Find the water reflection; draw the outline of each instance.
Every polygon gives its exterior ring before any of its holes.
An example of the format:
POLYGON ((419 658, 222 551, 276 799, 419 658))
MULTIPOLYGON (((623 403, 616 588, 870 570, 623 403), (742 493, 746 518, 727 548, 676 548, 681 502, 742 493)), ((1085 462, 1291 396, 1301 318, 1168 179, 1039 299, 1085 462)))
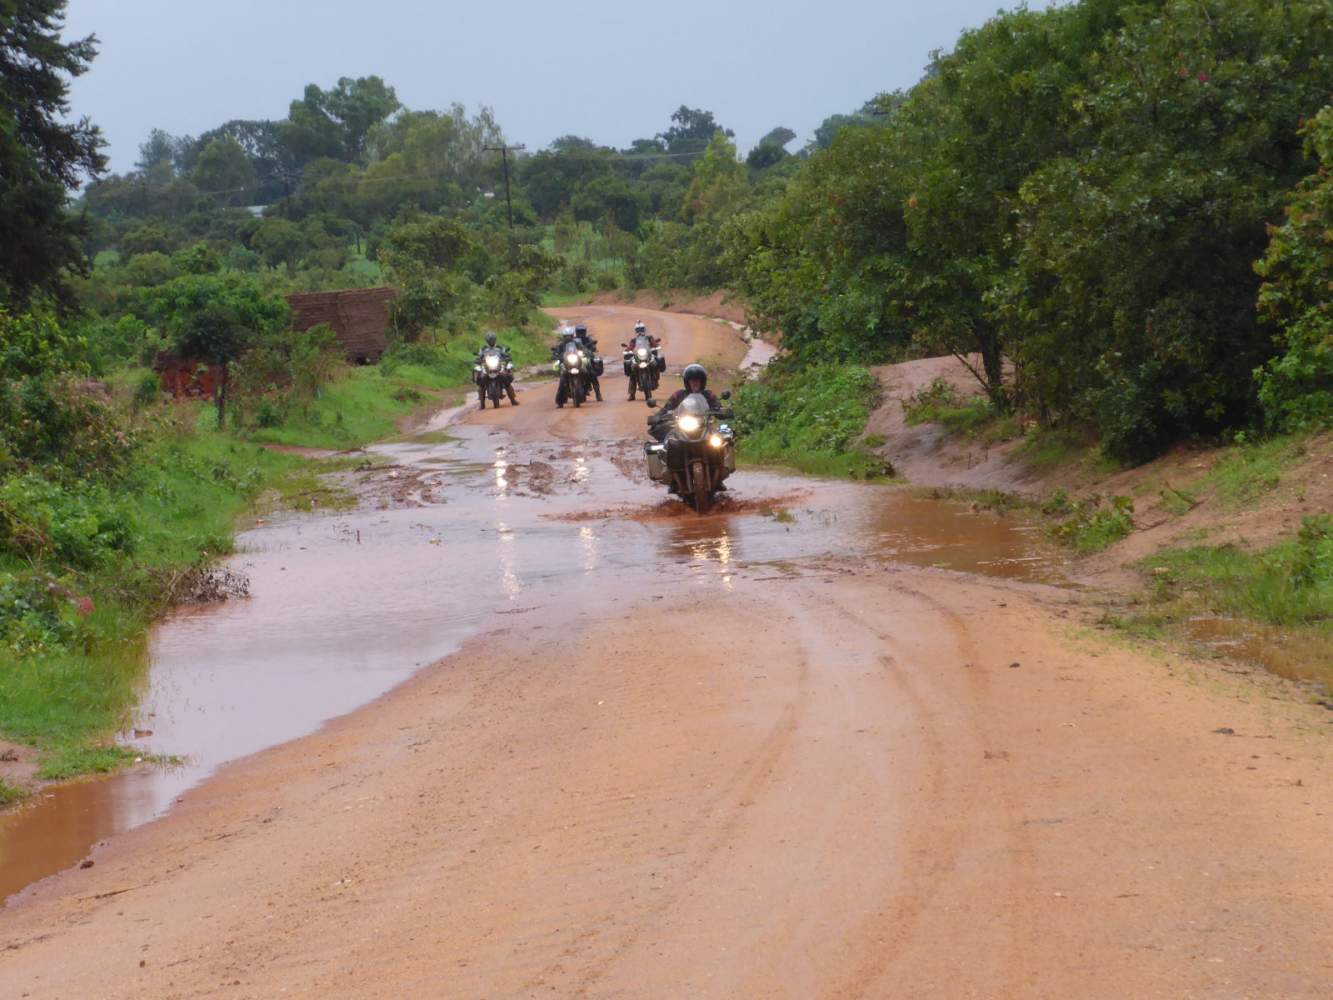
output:
POLYGON ((735 493, 751 500, 702 518, 682 507, 662 508, 660 489, 621 475, 610 461, 496 446, 481 428, 461 428, 455 440, 386 446, 378 451, 439 483, 425 506, 415 491, 390 509, 280 519, 240 536, 232 566, 250 577, 253 599, 179 611, 155 630, 150 646, 151 670, 139 725, 152 731, 151 750, 188 757, 189 766, 56 789, 32 807, 0 819, 0 896, 79 861, 96 841, 160 814, 174 798, 222 763, 290 739, 373 699, 418 669, 457 648, 494 611, 509 607, 519 596, 536 605, 555 592, 589 609, 663 588, 663 573, 677 572, 699 585, 731 589, 745 579, 745 567, 810 557, 865 556, 1026 579, 1050 579, 1054 567, 1023 523, 886 488, 828 482, 817 487, 777 474, 743 472, 732 482, 735 493), (536 460, 563 464, 556 482, 584 484, 579 490, 532 495, 511 489, 512 471, 536 460), (588 492, 622 509, 660 512, 644 520, 586 514, 588 492))

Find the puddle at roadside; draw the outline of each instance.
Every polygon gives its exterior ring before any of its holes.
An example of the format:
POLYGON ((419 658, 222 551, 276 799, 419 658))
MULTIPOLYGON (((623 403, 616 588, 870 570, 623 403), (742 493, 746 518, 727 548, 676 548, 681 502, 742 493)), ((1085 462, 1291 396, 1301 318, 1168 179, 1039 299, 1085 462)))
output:
POLYGON ((550 442, 525 448, 478 426, 451 429, 456 438, 417 440, 371 449, 424 489, 395 493, 386 469, 363 474, 364 509, 340 514, 284 517, 241 534, 228 567, 250 578, 251 598, 178 611, 154 630, 139 726, 153 734, 133 744, 147 751, 184 757, 189 763, 177 769, 142 771, 50 789, 32 805, 0 818, 0 900, 37 880, 78 863, 98 841, 162 815, 175 799, 222 764, 311 732, 323 722, 356 709, 455 649, 497 611, 541 608, 555 593, 594 612, 613 616, 628 598, 662 591, 671 564, 696 584, 732 588, 772 573, 772 563, 830 556, 866 556, 1025 580, 1058 578, 1058 562, 1022 522, 888 488, 835 482, 819 483, 766 472, 741 471, 733 481, 740 512, 703 516, 663 506, 661 489, 626 477, 592 442, 552 454, 550 442), (675 513, 641 520, 594 513, 656 508, 675 513))
POLYGON ((1317 665, 1329 663, 1333 655, 1333 639, 1326 635, 1307 634, 1225 617, 1203 616, 1186 620, 1184 630, 1189 639, 1232 659, 1262 668, 1288 680, 1330 683, 1330 674, 1327 668, 1322 669, 1317 665))

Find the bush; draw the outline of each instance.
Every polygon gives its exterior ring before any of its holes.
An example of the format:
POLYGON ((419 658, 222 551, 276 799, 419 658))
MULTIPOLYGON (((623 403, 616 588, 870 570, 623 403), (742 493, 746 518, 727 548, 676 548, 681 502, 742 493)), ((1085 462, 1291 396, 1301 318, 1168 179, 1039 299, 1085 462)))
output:
POLYGON ((73 635, 73 605, 64 590, 54 578, 42 573, 0 574, 0 643, 17 656, 29 655, 65 645, 73 635))
POLYGON ((1308 148, 1317 153, 1323 167, 1304 181, 1288 200, 1286 224, 1271 231, 1271 241, 1264 259, 1256 264, 1256 271, 1264 280, 1258 297, 1260 318, 1278 331, 1276 340, 1282 353, 1255 372, 1268 425, 1278 430, 1297 430, 1333 422, 1333 309, 1329 302, 1329 289, 1333 287, 1333 155, 1333 107, 1327 107, 1306 127, 1308 148))
POLYGON ((772 371, 762 380, 741 385, 736 391, 733 403, 735 414, 734 425, 741 439, 741 455, 758 462, 778 462, 815 471, 841 472, 863 476, 888 473, 882 462, 876 463, 853 444, 863 430, 877 397, 878 382, 867 368, 842 365, 816 365, 796 370, 772 371))
POLYGON ((133 545, 133 525, 126 505, 112 497, 105 485, 83 481, 66 485, 54 483, 34 474, 8 476, 0 481, 0 551, 31 561, 52 560, 71 568, 89 568, 108 565, 116 555, 131 552, 133 545))
POLYGON ((1043 505, 1042 510, 1049 515, 1060 516, 1065 519, 1049 528, 1049 532, 1054 538, 1071 545, 1083 554, 1101 551, 1130 534, 1134 527, 1133 520, 1134 505, 1130 497, 1118 496, 1112 498, 1109 506, 1104 506, 1101 497, 1094 495, 1081 501, 1071 501, 1062 490, 1057 490, 1043 505))
POLYGON ((163 391, 160 378, 156 372, 150 370, 143 373, 137 381, 134 391, 133 399, 136 406, 142 408, 154 405, 161 401, 163 391))
POLYGON ((68 376, 47 375, 13 380, 0 379, 0 470, 41 467, 47 476, 59 479, 112 479, 123 475, 138 444, 132 433, 122 428, 111 406, 82 383, 68 376))

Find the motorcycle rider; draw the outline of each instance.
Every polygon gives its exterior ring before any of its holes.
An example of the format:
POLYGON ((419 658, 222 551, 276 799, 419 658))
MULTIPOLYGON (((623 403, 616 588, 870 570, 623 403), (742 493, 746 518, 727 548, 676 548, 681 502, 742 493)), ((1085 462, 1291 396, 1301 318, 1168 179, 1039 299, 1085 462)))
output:
MULTIPOLYGON (((484 338, 484 344, 477 352, 477 364, 482 365, 485 351, 497 347, 497 337, 494 331, 487 331, 484 338)), ((506 371, 504 383, 504 387, 511 405, 519 405, 513 386, 513 374, 506 371)), ((510 350, 505 347, 499 347, 505 364, 509 364, 512 360, 510 350)), ((479 399, 484 392, 479 381, 479 399)))
MULTIPOLYGON (((574 330, 574 338, 587 353, 590 360, 596 356, 597 342, 589 337, 588 330, 585 324, 577 324, 574 330)), ((602 396, 599 379, 595 371, 591 366, 588 373, 597 402, 602 402, 602 396)))
MULTIPOLYGON (((654 349, 660 347, 661 342, 660 338, 648 335, 645 324, 642 320, 635 322, 634 333, 626 347, 627 351, 632 351, 635 345, 636 338, 643 336, 648 339, 650 347, 654 349)), ((630 378, 628 399, 634 400, 635 387, 634 381, 630 378)), ((627 362, 626 375, 630 377, 630 368, 627 362)), ((645 398, 649 398, 649 390, 645 388, 645 398)), ((652 362, 656 365, 656 354, 652 362)))
POLYGON ((692 363, 683 370, 682 377, 684 387, 673 393, 659 411, 652 416, 650 426, 650 434, 660 442, 664 440, 669 430, 673 412, 689 395, 697 393, 703 395, 707 400, 711 409, 719 409, 721 404, 717 396, 707 389, 708 376, 705 368, 697 363, 692 363))

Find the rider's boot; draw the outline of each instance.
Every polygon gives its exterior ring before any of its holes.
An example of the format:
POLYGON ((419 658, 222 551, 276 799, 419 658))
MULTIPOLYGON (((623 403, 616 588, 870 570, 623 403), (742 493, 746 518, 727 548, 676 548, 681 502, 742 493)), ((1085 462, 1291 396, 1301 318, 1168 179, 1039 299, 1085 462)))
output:
POLYGON ((603 399, 599 380, 594 378, 593 383, 593 387, 596 399, 599 403, 603 399))
POLYGON ((515 392, 511 384, 506 386, 506 390, 510 403, 515 406, 519 405, 519 401, 517 400, 515 392))

